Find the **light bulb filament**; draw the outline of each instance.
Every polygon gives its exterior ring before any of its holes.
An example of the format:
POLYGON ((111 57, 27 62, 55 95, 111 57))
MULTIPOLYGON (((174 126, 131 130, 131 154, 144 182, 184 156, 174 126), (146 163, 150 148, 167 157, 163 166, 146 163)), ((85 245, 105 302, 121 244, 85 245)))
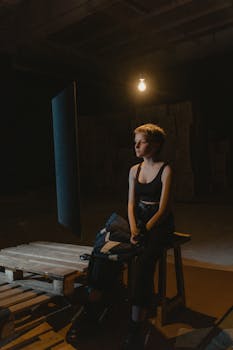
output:
POLYGON ((139 81, 138 86, 138 90, 142 92, 146 90, 146 86, 145 79, 144 78, 140 78, 139 81))

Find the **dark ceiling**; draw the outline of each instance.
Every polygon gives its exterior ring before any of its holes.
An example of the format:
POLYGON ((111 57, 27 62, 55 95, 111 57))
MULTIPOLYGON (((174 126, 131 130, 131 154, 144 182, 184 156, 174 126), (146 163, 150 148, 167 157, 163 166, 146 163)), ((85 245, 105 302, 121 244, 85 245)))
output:
POLYGON ((233 0, 81 0, 0 0, 0 52, 10 58, 13 67, 18 70, 35 71, 53 76, 74 76, 83 73, 97 72, 116 81, 120 81, 125 74, 131 74, 149 70, 155 66, 160 69, 192 62, 196 60, 232 50, 233 38, 233 0))

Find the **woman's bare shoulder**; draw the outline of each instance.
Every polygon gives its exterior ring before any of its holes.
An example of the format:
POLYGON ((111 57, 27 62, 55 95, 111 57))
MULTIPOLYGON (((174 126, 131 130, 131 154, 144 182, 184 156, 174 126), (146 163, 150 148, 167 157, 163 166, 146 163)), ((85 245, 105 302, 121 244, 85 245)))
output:
POLYGON ((172 169, 169 163, 165 163, 164 170, 164 171, 169 173, 173 170, 172 169))
POLYGON ((129 176, 135 178, 136 176, 137 171, 140 164, 140 163, 133 165, 130 169, 129 175, 131 175, 129 176))
POLYGON ((166 164, 162 173, 162 180, 172 175, 172 170, 170 165, 168 164, 166 164))

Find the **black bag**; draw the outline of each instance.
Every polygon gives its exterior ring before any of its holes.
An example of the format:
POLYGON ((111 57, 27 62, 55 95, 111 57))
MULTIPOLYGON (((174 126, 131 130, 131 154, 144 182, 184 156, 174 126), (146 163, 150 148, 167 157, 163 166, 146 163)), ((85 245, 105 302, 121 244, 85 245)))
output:
POLYGON ((113 261, 105 259, 92 255, 88 265, 88 269, 87 280, 89 287, 95 288, 101 290, 107 290, 115 288, 120 282, 122 278, 123 264, 118 261, 113 261))
POLYGON ((134 245, 130 243, 130 231, 128 222, 123 218, 114 212, 107 221, 103 229, 97 233, 92 254, 88 266, 88 282, 89 286, 99 289, 113 289, 121 279, 123 266, 123 263, 127 261, 137 254, 142 250, 142 246, 140 244, 134 245))
POLYGON ((128 222, 124 218, 120 216, 116 213, 113 213, 107 221, 103 229, 97 233, 94 245, 93 252, 94 257, 100 257, 115 261, 125 261, 133 256, 137 255, 142 248, 141 244, 134 245, 130 243, 130 230, 128 222))

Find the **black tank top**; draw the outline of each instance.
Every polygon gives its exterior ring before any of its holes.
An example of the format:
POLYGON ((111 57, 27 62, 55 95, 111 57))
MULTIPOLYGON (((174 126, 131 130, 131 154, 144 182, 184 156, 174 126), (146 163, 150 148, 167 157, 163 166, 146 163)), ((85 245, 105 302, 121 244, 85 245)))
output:
POLYGON ((143 163, 140 163, 137 170, 136 177, 135 186, 135 190, 136 200, 138 201, 140 200, 150 202, 159 202, 160 200, 162 188, 162 184, 161 177, 163 170, 167 164, 168 163, 164 163, 159 170, 157 175, 156 176, 151 182, 147 183, 142 183, 138 181, 139 175, 141 168, 141 164, 143 163))

